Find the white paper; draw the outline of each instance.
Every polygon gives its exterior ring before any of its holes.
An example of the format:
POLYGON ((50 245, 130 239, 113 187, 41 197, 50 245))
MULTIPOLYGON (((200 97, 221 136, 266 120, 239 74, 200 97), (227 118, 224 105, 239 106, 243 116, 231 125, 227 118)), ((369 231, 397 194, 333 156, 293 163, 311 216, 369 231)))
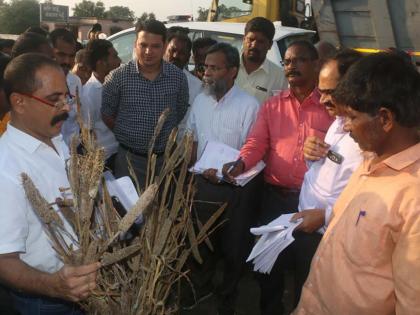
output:
POLYGON ((246 262, 253 261, 254 266, 254 270, 263 273, 270 273, 277 259, 278 255, 294 241, 293 232, 296 227, 303 221, 300 219, 295 222, 289 222, 294 213, 293 213, 283 215, 272 221, 267 225, 256 228, 251 228, 251 233, 255 235, 262 235, 254 246, 246 262))
MULTIPOLYGON (((224 164, 237 160, 239 156, 239 151, 225 144, 213 141, 209 141, 206 146, 202 155, 200 158, 190 170, 191 172, 201 174, 206 170, 212 168, 218 170, 217 175, 218 179, 223 179, 222 169, 224 164)), ((254 167, 245 172, 241 174, 235 178, 237 185, 244 186, 264 169, 265 165, 264 161, 259 161, 254 167)))

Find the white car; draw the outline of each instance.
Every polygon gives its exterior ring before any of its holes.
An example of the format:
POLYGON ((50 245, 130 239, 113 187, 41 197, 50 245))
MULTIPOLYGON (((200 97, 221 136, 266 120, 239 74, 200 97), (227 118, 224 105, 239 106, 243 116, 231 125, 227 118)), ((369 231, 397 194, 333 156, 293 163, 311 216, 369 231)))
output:
MULTIPOLYGON (((181 27, 189 29, 189 36, 192 41, 201 37, 210 37, 219 42, 227 42, 234 46, 241 52, 242 46, 242 40, 244 33, 245 23, 209 22, 184 22, 180 23, 174 23, 166 24, 167 28, 174 26, 181 27)), ((294 41, 304 39, 312 42, 315 32, 303 29, 282 26, 280 22, 274 22, 275 28, 275 33, 272 46, 267 55, 268 59, 276 64, 281 66, 281 61, 289 44, 294 41)), ((133 56, 133 48, 135 40, 135 27, 121 31, 107 38, 113 43, 113 44, 123 62, 128 62, 133 56)))

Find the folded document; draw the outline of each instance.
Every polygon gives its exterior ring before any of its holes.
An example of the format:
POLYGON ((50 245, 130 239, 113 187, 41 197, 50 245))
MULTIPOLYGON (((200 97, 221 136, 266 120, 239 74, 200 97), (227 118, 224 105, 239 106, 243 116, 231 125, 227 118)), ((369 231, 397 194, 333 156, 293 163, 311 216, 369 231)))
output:
MULTIPOLYGON (((201 174, 206 170, 212 168, 218 170, 217 175, 218 179, 223 179, 222 169, 224 164, 237 160, 239 156, 239 151, 225 144, 213 141, 209 141, 206 146, 202 155, 200 158, 190 170, 191 172, 201 174)), ((244 186, 264 169, 265 165, 264 161, 260 161, 252 168, 236 177, 236 182, 238 186, 244 186)))
POLYGON ((253 261, 254 266, 254 270, 263 273, 270 273, 279 254, 294 241, 293 232, 296 227, 303 221, 299 219, 295 222, 290 222, 290 220, 294 214, 294 213, 282 215, 267 225, 256 228, 251 228, 251 233, 255 235, 261 235, 260 239, 256 243, 247 259, 247 262, 253 261))

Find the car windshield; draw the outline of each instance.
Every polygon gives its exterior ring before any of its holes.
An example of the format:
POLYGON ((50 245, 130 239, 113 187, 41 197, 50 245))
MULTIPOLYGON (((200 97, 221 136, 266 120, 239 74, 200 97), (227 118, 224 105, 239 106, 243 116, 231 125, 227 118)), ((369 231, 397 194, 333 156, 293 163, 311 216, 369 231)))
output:
POLYGON ((133 56, 133 50, 135 39, 135 35, 134 30, 133 32, 125 33, 120 36, 113 39, 112 38, 112 43, 123 63, 125 63, 131 60, 133 56))

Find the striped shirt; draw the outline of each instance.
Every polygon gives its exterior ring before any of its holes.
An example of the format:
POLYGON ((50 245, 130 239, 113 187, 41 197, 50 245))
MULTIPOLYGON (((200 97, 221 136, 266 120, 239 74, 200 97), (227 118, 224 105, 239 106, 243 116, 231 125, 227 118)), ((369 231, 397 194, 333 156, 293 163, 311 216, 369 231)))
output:
POLYGON ((137 61, 133 60, 110 73, 107 77, 103 86, 102 103, 101 111, 104 116, 115 117, 115 126, 113 130, 118 142, 136 152, 143 154, 148 153, 149 143, 154 133, 154 129, 161 114, 166 108, 170 107, 170 113, 155 143, 154 153, 163 153, 167 140, 172 129, 176 127, 183 118, 187 110, 188 104, 188 86, 185 74, 175 66, 162 61, 162 70, 155 80, 151 81, 145 78, 139 70, 137 61))
POLYGON ((259 106, 257 99, 247 93, 234 85, 219 101, 203 92, 196 97, 187 120, 187 129, 193 133, 195 142, 198 142, 197 157, 200 157, 208 141, 214 141, 221 142, 234 148, 239 150, 245 141, 249 131, 255 120, 258 112, 259 106))

